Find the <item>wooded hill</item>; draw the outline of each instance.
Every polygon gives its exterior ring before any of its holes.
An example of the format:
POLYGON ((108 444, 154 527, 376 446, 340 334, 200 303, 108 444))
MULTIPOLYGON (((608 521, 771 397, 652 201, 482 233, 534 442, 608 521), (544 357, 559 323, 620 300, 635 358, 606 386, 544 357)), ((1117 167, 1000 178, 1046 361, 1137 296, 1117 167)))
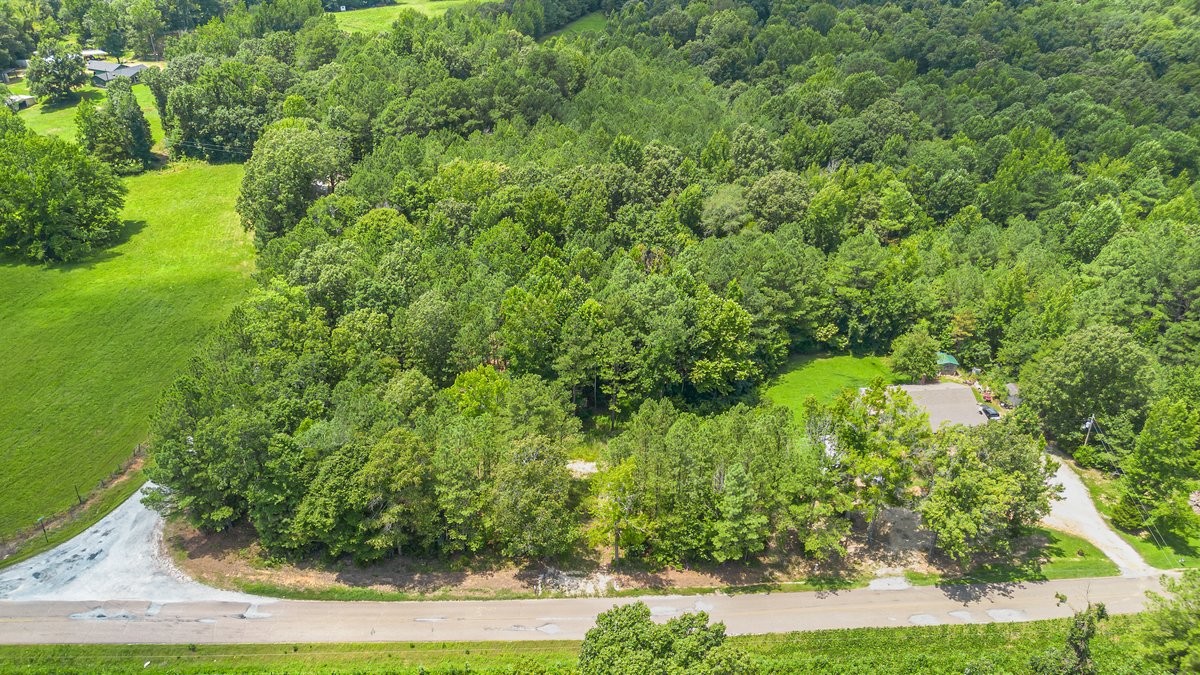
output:
POLYGON ((173 154, 248 161, 238 209, 258 241, 260 289, 225 323, 164 399, 154 424, 152 475, 195 522, 216 530, 247 518, 270 549, 376 558, 396 552, 495 552, 517 558, 562 556, 584 539, 663 562, 742 559, 774 546, 817 556, 838 555, 855 513, 870 521, 883 505, 914 507, 952 556, 996 550, 1045 510, 1040 435, 1046 433, 1083 463, 1124 471, 1120 522, 1128 527, 1195 528, 1185 497, 1200 475, 1200 189, 1195 181, 1200 155, 1200 35, 1194 2, 911 3, 669 2, 612 4, 603 36, 535 40, 596 6, 521 1, 451 10, 437 20, 407 13, 384 35, 345 35, 330 18, 259 4, 255 21, 213 21, 176 41, 162 73, 147 71, 173 154), (809 411, 806 429, 791 429, 786 412, 753 406, 756 387, 799 351, 888 351, 896 337, 924 330, 966 366, 1021 383, 1025 413, 979 430, 933 436, 904 396, 879 390, 809 411), (572 490, 564 456, 585 426, 615 433, 583 495, 572 490))

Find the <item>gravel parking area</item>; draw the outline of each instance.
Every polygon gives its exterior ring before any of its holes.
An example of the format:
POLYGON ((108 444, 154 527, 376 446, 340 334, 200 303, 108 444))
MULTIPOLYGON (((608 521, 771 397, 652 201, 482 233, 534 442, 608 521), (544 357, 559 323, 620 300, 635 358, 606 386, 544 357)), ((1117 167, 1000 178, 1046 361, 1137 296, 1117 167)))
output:
POLYGON ((931 425, 935 430, 945 424, 959 424, 967 426, 974 426, 986 423, 986 418, 980 413, 979 406, 969 386, 957 383, 949 382, 923 385, 902 385, 901 388, 907 392, 917 404, 928 412, 931 425))

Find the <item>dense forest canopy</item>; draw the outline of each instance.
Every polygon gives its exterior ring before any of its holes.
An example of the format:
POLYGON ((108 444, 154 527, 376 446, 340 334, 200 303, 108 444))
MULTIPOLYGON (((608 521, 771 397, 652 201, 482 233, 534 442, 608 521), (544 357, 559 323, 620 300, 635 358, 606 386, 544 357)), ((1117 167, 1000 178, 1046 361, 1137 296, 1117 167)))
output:
POLYGON ((853 513, 871 521, 886 506, 913 507, 952 557, 997 550, 1047 509, 1042 432, 1083 463, 1124 471, 1123 523, 1190 522, 1186 499, 1200 475, 1200 120, 1200 21, 1193 2, 890 3, 690 2, 564 3, 530 0, 452 10, 436 20, 406 12, 386 33, 346 35, 313 4, 279 0, 214 19, 173 42, 165 70, 147 71, 173 154, 248 162, 238 209, 259 244, 259 291, 235 312, 166 396, 154 424, 154 475, 197 523, 216 530, 247 518, 270 548, 374 559, 395 552, 496 552, 515 558, 560 556, 583 540, 663 562, 744 559, 774 546, 818 557, 841 554, 853 513), (934 435, 906 395, 880 388, 810 409, 800 430, 786 412, 755 404, 757 387, 800 351, 888 351, 897 338, 915 334, 998 381, 1019 381, 1028 404, 1004 423, 934 435), (586 495, 573 491, 564 457, 584 431, 614 433, 586 495), (610 13, 603 36, 535 39, 598 7, 610 13))

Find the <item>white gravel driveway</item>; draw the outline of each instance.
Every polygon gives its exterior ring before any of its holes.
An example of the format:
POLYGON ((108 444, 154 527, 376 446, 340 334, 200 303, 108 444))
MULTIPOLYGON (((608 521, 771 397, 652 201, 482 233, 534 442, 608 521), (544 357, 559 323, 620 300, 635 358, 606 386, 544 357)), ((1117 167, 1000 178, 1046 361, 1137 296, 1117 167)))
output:
POLYGON ((270 600, 239 593, 215 589, 193 581, 181 572, 162 553, 162 520, 159 514, 142 505, 139 492, 88 530, 56 548, 0 572, 0 600, 45 601, 143 600, 155 603, 194 601, 265 602, 270 600))
POLYGON ((1078 536, 1094 544, 1116 564, 1124 577, 1138 577, 1160 575, 1162 571, 1151 566, 1124 540, 1115 533, 1097 510, 1086 487, 1078 475, 1057 456, 1051 455, 1058 467, 1052 482, 1063 486, 1062 498, 1053 502, 1050 514, 1041 522, 1048 527, 1078 536))

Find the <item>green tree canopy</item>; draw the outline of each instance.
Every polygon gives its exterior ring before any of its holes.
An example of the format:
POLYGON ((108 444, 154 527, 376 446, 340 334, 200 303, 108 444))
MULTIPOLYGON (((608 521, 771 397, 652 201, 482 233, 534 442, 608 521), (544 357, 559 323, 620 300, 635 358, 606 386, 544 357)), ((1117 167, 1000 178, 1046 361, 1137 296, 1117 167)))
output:
POLYGON ((84 62, 79 49, 65 42, 46 41, 38 45, 37 56, 31 59, 26 74, 29 84, 29 91, 35 97, 52 102, 60 101, 68 97, 79 87, 87 82, 87 75, 84 69, 84 62))
POLYGON ((921 324, 892 341, 892 368, 910 380, 923 382, 936 377, 938 373, 937 353, 940 349, 936 339, 931 336, 925 324, 921 324))
POLYGON ((720 673, 731 675, 755 672, 754 667, 744 654, 725 642, 725 626, 720 623, 710 625, 708 615, 704 612, 679 616, 662 625, 652 622, 649 607, 641 602, 617 606, 599 615, 596 626, 587 632, 581 650, 578 669, 585 675, 615 675, 635 672, 650 675, 720 673))

